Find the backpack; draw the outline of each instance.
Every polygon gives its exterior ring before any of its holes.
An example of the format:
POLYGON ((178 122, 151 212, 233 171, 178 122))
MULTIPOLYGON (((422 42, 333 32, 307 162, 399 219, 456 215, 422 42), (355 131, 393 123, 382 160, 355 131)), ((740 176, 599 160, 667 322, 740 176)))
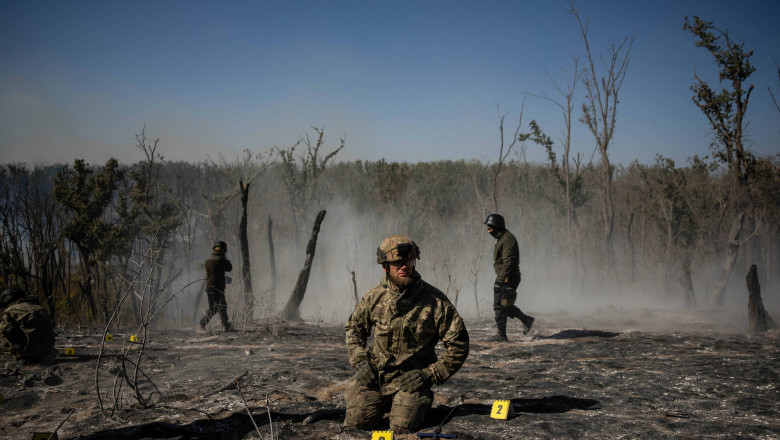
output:
POLYGON ((33 302, 19 301, 9 306, 4 310, 0 319, 0 336, 3 346, 14 354, 17 359, 21 358, 26 360, 35 361, 40 359, 50 352, 54 346, 55 340, 53 325, 48 312, 43 306, 33 302))

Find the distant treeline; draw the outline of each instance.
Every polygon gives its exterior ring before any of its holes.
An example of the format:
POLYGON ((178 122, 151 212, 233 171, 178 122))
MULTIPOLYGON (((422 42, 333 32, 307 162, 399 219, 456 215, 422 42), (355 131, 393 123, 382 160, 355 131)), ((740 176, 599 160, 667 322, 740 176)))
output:
MULTIPOLYGON (((141 139, 147 159, 129 167, 112 160, 98 166, 78 160, 72 164, 43 167, 9 163, 0 168, 0 286, 16 284, 36 294, 62 324, 103 323, 129 288, 142 254, 152 248, 156 265, 149 267, 151 283, 173 296, 175 288, 198 279, 204 256, 216 238, 228 241, 236 268, 240 267, 238 231, 242 213, 240 182, 251 184, 247 206, 249 249, 256 286, 270 276, 269 246, 275 242, 278 259, 298 264, 315 214, 321 209, 338 210, 344 218, 355 218, 354 242, 376 245, 384 234, 403 232, 417 240, 439 287, 455 300, 476 288, 475 275, 490 272, 493 240, 484 234, 482 223, 487 213, 500 212, 520 241, 524 275, 531 273, 574 292, 593 294, 606 286, 643 290, 643 286, 660 285, 657 295, 677 297, 686 305, 722 303, 713 290, 736 243, 739 255, 732 283, 741 283, 743 269, 756 262, 768 289, 777 286, 780 251, 780 162, 778 157, 756 158, 748 185, 752 220, 735 232, 744 204, 736 202, 735 180, 719 166, 695 157, 682 167, 660 156, 654 165, 633 164, 613 168, 614 229, 608 244, 605 239, 599 166, 585 163, 571 169, 567 187, 553 156, 548 164, 530 164, 516 157, 500 165, 466 160, 398 164, 381 161, 332 162, 337 150, 325 158, 315 148, 297 156, 293 148, 260 155, 249 152, 237 159, 195 163, 165 161, 155 150, 157 145, 141 139)), ((326 241, 318 258, 345 260, 352 242, 337 236, 326 241)), ((145 296, 134 294, 123 319, 139 320, 145 296)), ((255 297, 275 293, 257 288, 255 297)), ((371 260, 370 249, 360 255, 371 260)), ((184 314, 173 319, 192 319, 184 314)))

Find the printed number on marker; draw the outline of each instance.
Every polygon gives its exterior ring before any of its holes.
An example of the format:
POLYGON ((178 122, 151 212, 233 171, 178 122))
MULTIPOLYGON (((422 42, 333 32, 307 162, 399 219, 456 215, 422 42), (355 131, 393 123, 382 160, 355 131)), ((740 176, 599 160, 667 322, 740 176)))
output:
POLYGON ((114 341, 113 340, 113 335, 111 334, 107 334, 105 337, 105 341, 110 342, 114 341))
POLYGON ((75 348, 65 348, 65 355, 75 355, 75 348))
POLYGON ((508 417, 515 415, 509 400, 495 400, 493 404, 490 416, 495 419, 508 419, 508 417))
POLYGON ((371 440, 393 440, 393 431, 373 431, 372 434, 371 440))

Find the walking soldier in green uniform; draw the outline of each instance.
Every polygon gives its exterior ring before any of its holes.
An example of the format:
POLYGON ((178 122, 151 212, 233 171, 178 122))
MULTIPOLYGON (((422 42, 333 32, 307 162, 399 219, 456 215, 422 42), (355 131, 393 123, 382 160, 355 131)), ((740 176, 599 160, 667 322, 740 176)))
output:
POLYGON ((384 414, 389 410, 390 428, 397 434, 416 432, 423 424, 426 411, 430 409, 433 399, 432 384, 441 385, 462 366, 469 352, 469 338, 464 323, 453 305, 442 292, 424 281, 414 268, 420 253, 418 246, 406 235, 392 235, 383 240, 377 250, 377 261, 385 269, 385 276, 379 284, 367 292, 356 306, 345 327, 349 361, 356 372, 346 392, 346 425, 368 430, 376 428, 384 414), (434 349, 440 340, 444 349, 438 358, 434 349), (373 341, 367 348, 367 341, 373 330, 373 341))
POLYGON ((218 241, 214 243, 210 257, 206 260, 204 264, 206 272, 206 289, 208 300, 208 309, 206 313, 200 321, 197 333, 202 334, 206 332, 206 326, 211 319, 215 314, 219 315, 224 331, 228 332, 233 330, 228 318, 225 294, 226 283, 229 283, 229 279, 224 273, 232 271, 232 263, 226 258, 227 246, 224 241, 218 241))
POLYGON ((507 341, 506 326, 508 317, 520 319, 524 326, 524 335, 529 332, 534 321, 534 318, 523 313, 515 304, 517 294, 516 290, 521 280, 521 273, 519 269, 519 247, 516 239, 512 233, 506 229, 503 216, 496 214, 490 214, 485 221, 488 232, 497 240, 494 249, 494 270, 496 274, 494 285, 494 310, 497 329, 497 334, 489 340, 494 341, 507 341))

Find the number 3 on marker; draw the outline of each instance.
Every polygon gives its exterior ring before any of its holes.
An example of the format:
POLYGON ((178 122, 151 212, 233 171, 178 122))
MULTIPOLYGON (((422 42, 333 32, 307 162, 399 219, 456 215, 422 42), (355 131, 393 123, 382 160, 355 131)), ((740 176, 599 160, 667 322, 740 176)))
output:
POLYGON ((514 415, 510 402, 507 400, 495 400, 493 404, 491 412, 490 417, 496 419, 508 419, 508 417, 514 415))

